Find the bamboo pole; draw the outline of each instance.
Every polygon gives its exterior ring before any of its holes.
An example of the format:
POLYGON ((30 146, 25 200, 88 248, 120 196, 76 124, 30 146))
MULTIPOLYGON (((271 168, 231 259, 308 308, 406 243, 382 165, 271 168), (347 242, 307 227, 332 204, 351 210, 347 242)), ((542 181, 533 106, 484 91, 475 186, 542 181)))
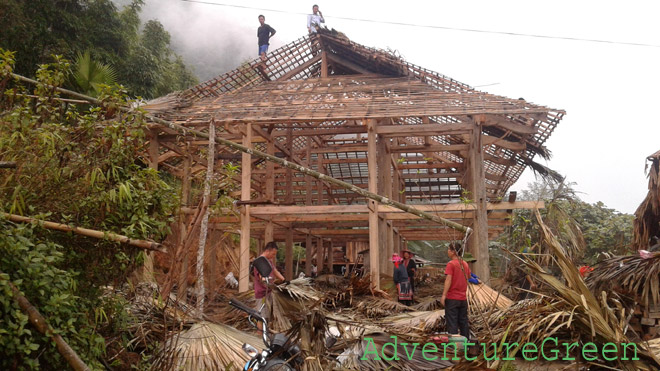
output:
POLYGON ((210 204, 211 185, 213 178, 214 171, 215 145, 215 125, 213 119, 209 125, 209 138, 207 166, 207 172, 205 182, 202 205, 205 210, 201 224, 196 267, 197 269, 197 308, 200 314, 203 314, 203 309, 205 293, 204 280, 204 264, 205 248, 208 231, 208 221, 210 213, 209 202, 210 204))
MULTIPOLYGON (((472 229, 455 222, 427 213, 410 206, 377 194, 367 191, 352 184, 338 180, 321 173, 291 162, 239 144, 219 137, 215 137, 216 142, 237 150, 274 162, 284 167, 292 169, 326 182, 331 183, 356 193, 362 196, 378 202, 382 204, 394 207, 425 219, 430 220, 457 230, 469 235, 472 231, 472 229)), ((193 135, 202 138, 209 139, 209 134, 182 126, 154 116, 147 114, 145 116, 152 121, 165 126, 178 132, 183 135, 193 135)), ((96 104, 101 104, 100 100, 72 91, 56 87, 55 89, 61 92, 75 96, 96 104)), ((17 79, 35 84, 49 85, 12 73, 11 75, 17 79)), ((119 109, 125 112, 130 112, 131 108, 120 106, 119 109)))
MULTIPOLYGON (((90 368, 82 361, 78 355, 64 340, 60 335, 55 333, 46 320, 39 312, 10 280, 6 280, 12 290, 14 299, 18 302, 20 308, 28 317, 29 322, 41 333, 49 337, 55 342, 58 352, 64 357, 74 370, 90 370, 90 368)), ((0 272, 0 280, 4 273, 0 272)))
POLYGON ((117 242, 124 243, 144 249, 162 252, 167 252, 166 248, 161 244, 155 242, 142 240, 132 239, 128 237, 110 232, 106 232, 77 227, 71 227, 65 224, 58 223, 31 218, 8 213, 0 212, 0 216, 14 222, 29 223, 37 223, 44 228, 66 232, 71 232, 90 237, 101 239, 106 239, 117 242))

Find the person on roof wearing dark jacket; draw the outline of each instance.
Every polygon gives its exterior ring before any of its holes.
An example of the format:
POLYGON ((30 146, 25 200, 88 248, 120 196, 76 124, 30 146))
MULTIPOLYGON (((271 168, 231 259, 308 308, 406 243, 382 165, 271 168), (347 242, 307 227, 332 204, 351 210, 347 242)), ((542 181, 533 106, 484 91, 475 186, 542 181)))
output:
POLYGON ((260 14, 258 18, 260 23, 260 26, 257 31, 258 42, 259 48, 259 55, 262 61, 266 61, 266 54, 268 50, 269 44, 269 39, 276 34, 276 30, 267 24, 265 24, 265 16, 260 14))

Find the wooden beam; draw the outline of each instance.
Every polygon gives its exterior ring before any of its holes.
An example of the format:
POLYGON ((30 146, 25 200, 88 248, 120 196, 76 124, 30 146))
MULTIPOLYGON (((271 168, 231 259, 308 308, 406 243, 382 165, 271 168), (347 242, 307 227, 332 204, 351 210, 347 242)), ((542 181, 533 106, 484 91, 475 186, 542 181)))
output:
POLYGON ((486 115, 486 119, 482 126, 488 127, 491 126, 496 126, 506 131, 510 131, 518 134, 525 135, 532 135, 538 133, 538 128, 535 126, 524 125, 524 124, 515 122, 508 118, 504 116, 498 115, 486 115))
POLYGON ((298 74, 310 67, 322 59, 321 55, 319 54, 307 61, 301 65, 293 69, 286 73, 282 76, 276 79, 276 81, 281 81, 288 80, 298 74))
POLYGON ((377 134, 385 136, 402 136, 406 137, 417 136, 430 136, 468 133, 471 129, 468 124, 458 123, 454 123, 450 124, 430 124, 408 125, 395 125, 379 126, 377 129, 377 134))
POLYGON ((408 153, 441 152, 451 152, 464 151, 468 149, 468 144, 444 145, 440 145, 436 144, 434 145, 416 145, 398 146, 394 146, 390 148, 391 153, 408 153))
POLYGON ((362 74, 372 74, 373 72, 366 69, 337 55, 332 53, 328 53, 327 58, 334 63, 338 64, 351 70, 354 72, 362 74))
MULTIPOLYGON (((319 214, 368 213, 369 209, 367 205, 316 205, 314 206, 253 206, 251 209, 251 214, 257 216, 302 214, 304 215, 319 214)), ((518 201, 512 202, 487 203, 486 208, 490 210, 529 209, 543 209, 545 206, 543 201, 518 201)), ((475 205, 456 202, 451 204, 423 205, 412 205, 417 209, 426 212, 469 211, 477 209, 475 205)), ((395 213, 404 213, 406 212, 397 208, 385 205, 378 205, 378 212, 395 213)))

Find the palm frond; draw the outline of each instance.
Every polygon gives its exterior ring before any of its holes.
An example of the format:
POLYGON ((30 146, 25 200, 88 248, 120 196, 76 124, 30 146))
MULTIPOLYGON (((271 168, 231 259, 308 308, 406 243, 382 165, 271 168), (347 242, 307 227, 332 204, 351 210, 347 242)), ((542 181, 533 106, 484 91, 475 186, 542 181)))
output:
POLYGON ((260 348, 263 342, 255 336, 244 333, 229 326, 207 322, 200 322, 195 324, 189 329, 174 335, 166 341, 154 361, 154 369, 191 370, 240 370, 249 358, 242 348, 244 342, 260 348))
POLYGON ((74 63, 74 67, 73 76, 77 84, 84 93, 91 96, 97 96, 100 91, 102 85, 113 85, 118 77, 114 69, 110 66, 91 59, 90 51, 86 51, 82 54, 78 54, 74 63))

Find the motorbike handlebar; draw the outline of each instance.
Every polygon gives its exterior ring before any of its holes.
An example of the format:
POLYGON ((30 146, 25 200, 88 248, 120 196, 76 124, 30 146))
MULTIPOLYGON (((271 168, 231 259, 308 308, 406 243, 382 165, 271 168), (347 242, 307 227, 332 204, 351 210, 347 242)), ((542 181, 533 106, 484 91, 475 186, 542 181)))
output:
POLYGON ((245 312, 258 320, 263 322, 263 318, 257 311, 241 302, 232 298, 229 303, 232 306, 236 308, 245 312))

